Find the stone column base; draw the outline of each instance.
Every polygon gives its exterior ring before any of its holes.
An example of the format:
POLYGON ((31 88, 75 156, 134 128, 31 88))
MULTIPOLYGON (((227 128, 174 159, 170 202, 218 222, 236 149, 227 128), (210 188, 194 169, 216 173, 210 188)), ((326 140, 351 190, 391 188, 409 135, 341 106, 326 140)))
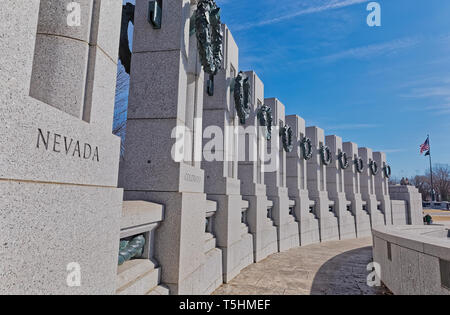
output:
POLYGON ((368 208, 366 208, 370 215, 371 223, 371 227, 373 228, 386 225, 385 217, 384 213, 380 210, 378 208, 378 202, 376 198, 376 196, 372 195, 374 196, 363 197, 367 203, 366 206, 368 208))
POLYGON ((242 199, 240 195, 208 195, 208 199, 216 201, 218 205, 218 209, 215 216, 214 229, 214 233, 217 238, 217 247, 221 249, 223 254, 223 275, 225 284, 230 281, 241 272, 242 269, 253 263, 253 237, 249 232, 247 225, 241 223, 242 217, 242 199))
POLYGON ((293 216, 289 214, 289 198, 287 194, 279 194, 275 196, 268 196, 269 200, 273 201, 273 211, 272 209, 273 220, 277 228, 278 251, 282 252, 298 246, 300 245, 300 241, 298 224, 293 216))
POLYGON ((352 212, 347 210, 348 203, 344 193, 332 198, 335 203, 334 210, 338 218, 339 228, 339 235, 341 240, 347 239, 351 239, 356 238, 356 226, 355 217, 352 212))
POLYGON ((293 191, 289 190, 290 195, 290 199, 295 200, 295 215, 298 221, 299 230, 300 246, 303 246, 320 242, 320 234, 319 219, 315 214, 310 212, 310 207, 314 207, 315 202, 309 199, 309 194, 307 190, 301 190, 293 191))
POLYGON ((267 218, 267 211, 269 203, 265 195, 253 195, 249 196, 243 196, 243 199, 249 201, 249 208, 247 218, 250 232, 253 236, 254 262, 258 262, 264 259, 268 256, 277 252, 278 252, 277 229, 269 218, 267 218))
POLYGON ((339 240, 339 232, 338 219, 334 212, 330 212, 329 208, 331 203, 326 192, 322 192, 317 196, 313 197, 314 201, 316 202, 315 207, 315 213, 319 219, 320 233, 320 237, 322 242, 324 241, 339 240))
POLYGON ((115 294, 120 233, 120 225, 123 191, 117 188, 31 182, 9 180, 0 182, 1 195, 0 202, 0 294, 54 295, 58 294, 69 295, 106 295, 115 294), (67 280, 70 273, 77 269, 77 265, 80 269, 81 286, 69 286, 67 280))

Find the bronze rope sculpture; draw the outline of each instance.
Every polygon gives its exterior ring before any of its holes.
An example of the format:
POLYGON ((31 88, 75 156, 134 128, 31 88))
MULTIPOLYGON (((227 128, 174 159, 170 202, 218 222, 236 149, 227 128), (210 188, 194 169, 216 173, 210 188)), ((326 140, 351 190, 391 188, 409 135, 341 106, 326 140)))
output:
POLYGON ((146 242, 144 236, 140 235, 136 237, 135 237, 130 241, 121 241, 120 244, 119 255, 118 260, 118 264, 121 265, 130 260, 134 258, 142 256, 144 247, 146 242))

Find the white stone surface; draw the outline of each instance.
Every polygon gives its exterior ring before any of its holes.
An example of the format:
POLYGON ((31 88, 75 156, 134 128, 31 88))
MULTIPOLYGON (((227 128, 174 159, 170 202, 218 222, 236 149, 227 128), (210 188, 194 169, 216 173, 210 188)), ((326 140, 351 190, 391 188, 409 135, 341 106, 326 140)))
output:
POLYGON ((86 82, 88 69, 89 51, 89 43, 65 37, 50 35, 45 35, 37 33, 36 40, 35 53, 31 81, 30 96, 31 96, 79 119, 83 117, 86 82), (55 60, 61 60, 61 62, 55 62, 55 60))
POLYGON ((323 129, 316 127, 306 127, 306 136, 311 139, 313 150, 313 157, 307 162, 308 174, 307 181, 310 198, 315 201, 314 214, 318 217, 320 225, 320 233, 321 241, 334 240, 339 239, 339 227, 338 220, 334 208, 334 202, 329 199, 327 188, 327 174, 326 176, 327 167, 322 163, 320 155, 320 149, 322 145, 325 145, 325 137, 323 129))
POLYGON ((370 217, 369 213, 365 210, 366 202, 362 200, 361 189, 361 178, 360 174, 356 169, 355 161, 359 156, 357 144, 352 142, 345 142, 343 145, 343 150, 347 155, 350 165, 344 172, 345 193, 348 200, 351 201, 351 208, 356 221, 356 231, 357 237, 365 237, 371 235, 371 230, 370 217))
POLYGON ((45 295, 114 294, 119 246, 120 216, 122 200, 122 191, 113 188, 50 184, 9 179, 11 180, 0 180, 0 190, 2 194, 0 201, 0 257, 0 295, 10 294, 45 295), (70 273, 66 268, 72 263, 78 263, 81 269, 81 287, 68 287, 66 280, 70 273))
POLYGON ((149 224, 157 222, 163 221, 164 217, 164 207, 161 205, 153 203, 141 201, 127 201, 123 202, 122 216, 121 225, 121 229, 125 229, 138 226, 149 224))
POLYGON ((116 295, 145 295, 151 292, 153 289, 157 287, 160 281, 160 276, 161 272, 160 268, 155 268, 154 264, 150 261, 145 259, 138 259, 125 262, 124 264, 118 267, 117 286, 116 295))
POLYGON ((408 207, 407 202, 404 200, 391 200, 392 218, 392 225, 405 225, 409 224, 410 221, 408 207))
MULTIPOLYGON (((356 238, 356 224, 355 217, 351 209, 351 201, 347 200, 345 192, 345 181, 344 170, 341 166, 338 158, 340 153, 344 152, 343 147, 342 138, 334 135, 326 136, 326 145, 330 148, 333 158, 333 162, 327 166, 327 188, 330 200, 334 201, 334 210, 338 218, 340 239, 345 239, 356 238)), ((349 168, 351 162, 349 160, 349 168)))
MULTIPOLYGON (((0 142, 0 183, 2 194, 0 201, 0 237, 1 241, 0 250, 0 294, 113 294, 115 290, 120 229, 120 216, 122 208, 122 190, 116 188, 120 145, 120 139, 111 135, 111 124, 114 105, 112 98, 96 98, 91 107, 103 109, 103 117, 95 121, 83 120, 86 77, 97 70, 93 62, 89 68, 88 44, 83 41, 94 35, 90 28, 62 29, 57 25, 68 16, 61 9, 62 2, 32 0, 24 2, 11 2, 1 7, 0 45, 3 61, 0 71, 0 123, 5 127, 0 142), (78 263, 81 269, 81 287, 69 287, 66 280, 70 273, 67 269, 70 263, 78 263), (40 84, 47 94, 42 99, 47 104, 32 97, 34 84, 40 84), (38 73, 36 82, 30 79, 38 73)), ((115 71, 101 73, 103 89, 113 92, 115 85, 115 71)), ((110 37, 111 45, 118 47, 120 24, 116 19, 111 21, 110 37)), ((82 1, 83 19, 93 13, 84 5, 93 2, 82 1)), ((113 6, 120 9, 120 3, 114 2, 113 6)), ((114 68, 114 62, 109 60, 110 69, 114 68)), ((106 20, 113 17, 99 15, 106 20)))

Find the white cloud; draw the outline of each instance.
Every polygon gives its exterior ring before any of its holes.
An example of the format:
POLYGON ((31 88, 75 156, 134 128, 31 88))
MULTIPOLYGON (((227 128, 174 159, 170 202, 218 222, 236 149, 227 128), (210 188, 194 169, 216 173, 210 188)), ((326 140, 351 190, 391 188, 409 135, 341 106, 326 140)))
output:
POLYGON ((345 59, 359 59, 363 60, 369 58, 377 56, 382 56, 391 55, 397 53, 401 50, 409 48, 415 46, 421 42, 418 38, 403 38, 387 42, 357 47, 345 50, 332 54, 308 59, 304 59, 292 62, 288 66, 294 66, 294 65, 315 63, 324 64, 336 62, 345 59))
POLYGON ((381 150, 374 150, 377 152, 392 153, 396 153, 408 151, 404 149, 383 149, 381 150))
POLYGON ((322 5, 304 8, 299 9, 299 10, 282 15, 272 18, 260 21, 247 23, 240 26, 238 25, 233 28, 235 30, 242 30, 269 25, 277 23, 297 17, 305 15, 317 13, 330 10, 368 2, 370 0, 343 0, 341 1, 337 0, 333 0, 326 3, 322 5))
POLYGON ((319 58, 325 62, 334 62, 339 60, 348 58, 353 59, 360 59, 374 56, 375 55, 382 55, 394 53, 401 49, 409 48, 418 44, 420 40, 411 38, 405 38, 382 43, 353 48, 333 54, 319 58))
POLYGON ((360 124, 343 124, 331 126, 329 126, 325 129, 330 130, 345 130, 364 129, 376 128, 380 127, 379 125, 375 124, 368 124, 362 123, 360 124))
POLYGON ((435 97, 450 97, 450 87, 446 85, 442 85, 444 86, 439 86, 423 88, 413 88, 409 94, 401 95, 404 97, 418 98, 435 97))

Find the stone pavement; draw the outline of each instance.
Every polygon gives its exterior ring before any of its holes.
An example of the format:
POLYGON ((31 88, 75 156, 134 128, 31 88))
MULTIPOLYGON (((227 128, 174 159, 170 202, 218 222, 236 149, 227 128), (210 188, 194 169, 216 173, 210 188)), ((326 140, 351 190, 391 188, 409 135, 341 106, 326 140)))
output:
POLYGON ((372 295, 386 293, 383 289, 369 288, 366 283, 367 273, 366 268, 367 264, 372 261, 372 238, 367 238, 328 242, 295 248, 285 252, 272 255, 261 262, 250 266, 243 270, 240 275, 214 292, 217 295, 323 295, 337 294, 350 295, 372 295))

